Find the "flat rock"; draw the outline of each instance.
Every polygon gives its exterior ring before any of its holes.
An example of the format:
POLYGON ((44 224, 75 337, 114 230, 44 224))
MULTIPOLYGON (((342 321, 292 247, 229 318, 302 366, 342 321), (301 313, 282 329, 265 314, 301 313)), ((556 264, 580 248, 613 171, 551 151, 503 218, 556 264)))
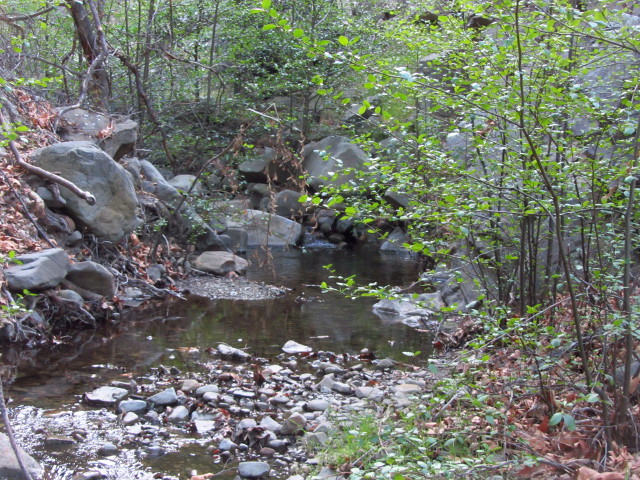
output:
POLYGON ((102 386, 91 392, 85 393, 84 398, 85 403, 100 406, 108 406, 115 405, 120 400, 130 393, 128 390, 122 388, 107 386, 102 386))
POLYGON ((259 462, 254 461, 250 462, 243 462, 239 463, 238 468, 238 473, 241 477, 246 478, 258 478, 262 477, 266 475, 270 472, 270 465, 265 462, 259 462))
POLYGON ((312 412, 317 411, 323 412, 329 408, 330 407, 330 403, 326 400, 320 399, 315 399, 308 402, 307 401, 306 408, 307 410, 312 412))
POLYGON ((142 400, 125 400, 120 402, 118 406, 118 411, 122 413, 132 412, 135 413, 140 413, 146 411, 147 407, 146 401, 142 400))
POLYGON ((398 393, 407 395, 419 393, 422 391, 422 388, 418 385, 406 383, 405 384, 401 384, 394 387, 393 388, 394 393, 398 393))
POLYGON ((193 267, 201 271, 218 275, 225 275, 231 272, 242 274, 246 273, 249 264, 247 260, 232 253, 223 251, 208 251, 201 254, 193 260, 193 267))
POLYGON ((355 393, 356 397, 362 399, 366 398, 371 399, 375 401, 380 401, 383 399, 384 395, 383 391, 375 387, 361 386, 363 387, 355 387, 355 393))
POLYGON ((8 288, 13 291, 21 292, 25 289, 31 291, 37 291, 56 287, 65 277, 70 267, 68 255, 63 249, 55 248, 57 249, 50 249, 35 253, 19 256, 14 259, 21 264, 4 269, 4 275, 6 279, 8 288))
POLYGON ((190 413, 188 408, 182 405, 178 405, 180 406, 175 407, 167 418, 168 421, 172 423, 179 423, 187 421, 189 418, 190 413))
POLYGON ((292 413, 283 423, 281 428, 280 433, 284 435, 289 435, 294 434, 303 430, 307 423, 307 418, 299 413, 292 413))

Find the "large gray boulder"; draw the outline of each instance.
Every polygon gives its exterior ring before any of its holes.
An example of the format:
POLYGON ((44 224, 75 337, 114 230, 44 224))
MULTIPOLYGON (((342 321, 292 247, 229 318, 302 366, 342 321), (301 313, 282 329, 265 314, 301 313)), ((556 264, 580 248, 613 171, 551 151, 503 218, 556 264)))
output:
POLYGON ((197 269, 206 272, 213 273, 217 275, 224 275, 233 272, 244 274, 248 267, 248 262, 244 259, 233 254, 233 253, 221 251, 210 251, 200 254, 193 262, 193 266, 197 269))
POLYGON ((240 228, 246 230, 248 235, 247 244, 249 247, 258 246, 287 246, 297 244, 302 234, 302 229, 301 225, 293 221, 280 216, 261 211, 248 209, 237 213, 234 217, 228 219, 228 224, 229 228, 240 228))
MULTIPOLYGON (((8 436, 0 432, 0 478, 4 480, 23 480, 24 478, 14 451, 12 447, 8 436)), ((32 478, 36 480, 43 478, 44 472, 43 467, 32 457, 28 454, 20 447, 18 448, 21 458, 32 478)))
POLYGON ((109 299, 115 295, 115 277, 107 268, 97 263, 90 261, 85 261, 76 264, 72 264, 66 277, 70 281, 79 286, 91 292, 96 293, 109 299))
POLYGON ((303 157, 302 166, 308 175, 307 184, 316 191, 325 186, 338 187, 357 178, 353 172, 345 174, 344 169, 351 169, 362 172, 367 171, 366 163, 369 159, 366 153, 357 146, 349 141, 346 137, 336 136, 330 136, 318 142, 308 144, 303 150, 303 157))
POLYGON ((101 240, 116 242, 132 232, 138 223, 136 215, 137 198, 130 174, 94 143, 85 141, 75 141, 73 142, 64 142, 38 149, 32 155, 32 162, 43 169, 53 172, 72 182, 81 189, 89 191, 96 199, 96 205, 91 205, 65 188, 60 187, 61 195, 67 202, 67 209, 72 217, 85 225, 101 240))
POLYGON ((18 256, 16 259, 20 264, 5 269, 4 273, 8 288, 11 290, 20 292, 24 290, 35 291, 43 290, 56 287, 65 277, 70 267, 68 255, 63 249, 57 248, 55 249, 50 249, 35 253, 18 256))
POLYGON ((60 128, 60 136, 65 141, 95 141, 109 155, 114 159, 118 160, 133 151, 137 138, 138 124, 134 121, 129 119, 115 118, 99 113, 78 108, 67 111, 61 115, 67 124, 60 128))

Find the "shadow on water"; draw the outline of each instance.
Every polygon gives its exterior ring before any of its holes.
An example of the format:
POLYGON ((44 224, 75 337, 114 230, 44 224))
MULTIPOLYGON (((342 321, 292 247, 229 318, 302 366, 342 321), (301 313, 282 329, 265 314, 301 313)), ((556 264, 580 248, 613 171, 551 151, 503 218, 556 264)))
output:
MULTIPOLYGON (((249 279, 286 287, 292 290, 279 299, 255 301, 215 300, 191 296, 184 300, 169 298, 148 304, 128 314, 117 324, 94 331, 83 332, 48 351, 7 350, 1 359, 5 364, 10 363, 15 370, 15 377, 9 392, 15 404, 48 410, 83 409, 78 403, 83 393, 114 380, 124 380, 148 373, 150 368, 160 365, 175 366, 184 371, 199 370, 206 349, 222 342, 242 348, 257 356, 272 358, 281 352, 282 345, 288 340, 294 340, 320 350, 355 353, 367 347, 380 358, 388 357, 407 362, 403 351, 423 351, 425 359, 431 342, 427 335, 401 324, 383 324, 371 309, 374 299, 362 298, 351 300, 334 293, 322 294, 317 286, 333 274, 322 266, 332 264, 336 275, 355 275, 360 284, 376 282, 381 285, 406 285, 415 280, 417 272, 414 261, 397 256, 365 251, 341 251, 330 249, 307 251, 291 249, 270 252, 252 251, 248 256, 252 263, 247 275, 249 279)), ((164 469, 167 457, 156 460, 152 467, 164 469)))

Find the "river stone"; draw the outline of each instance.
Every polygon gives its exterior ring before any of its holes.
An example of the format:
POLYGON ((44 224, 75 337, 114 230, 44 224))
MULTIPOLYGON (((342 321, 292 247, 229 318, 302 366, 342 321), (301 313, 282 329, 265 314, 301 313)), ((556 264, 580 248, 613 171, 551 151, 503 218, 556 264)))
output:
POLYGON ((381 360, 377 363, 376 368, 379 370, 387 369, 391 369, 395 367, 395 363, 392 359, 386 358, 381 360))
POLYGON ((84 394, 84 400, 87 404, 102 406, 109 406, 114 405, 121 399, 130 393, 128 390, 122 388, 107 386, 103 386, 84 394))
POLYGON ((105 478, 105 476, 101 471, 97 470, 93 470, 89 471, 81 472, 73 477, 73 480, 101 480, 105 478))
POLYGON ((311 143, 305 146, 302 153, 303 157, 302 166, 308 175, 307 184, 317 192, 324 186, 338 187, 355 179, 355 174, 351 172, 347 174, 341 172, 347 169, 352 169, 356 171, 363 171, 367 170, 366 164, 369 160, 367 154, 357 146, 350 142, 348 138, 339 136, 330 136, 318 142, 311 143), (336 179, 333 174, 337 174, 336 179))
POLYGON ((154 404, 158 406, 170 406, 178 404, 178 397, 176 393, 175 388, 171 387, 148 398, 147 401, 154 404))
POLYGON ((224 344, 220 344, 217 348, 219 354, 221 358, 225 358, 234 360, 247 361, 252 357, 246 352, 240 349, 224 344))
POLYGON ((66 300, 68 300, 78 305, 83 305, 84 301, 84 300, 81 295, 74 291, 69 289, 63 289, 58 292, 58 296, 66 300))
POLYGON ((201 254, 193 260, 193 265, 195 269, 218 275, 225 275, 232 272, 242 274, 246 273, 249 264, 248 261, 230 252, 218 251, 209 251, 201 254))
POLYGON ((256 427, 257 423, 255 419, 251 418, 245 418, 240 421, 236 426, 236 433, 239 433, 245 430, 256 427))
POLYGON ((123 417, 121 421, 123 425, 128 426, 133 425, 139 421, 139 417, 136 413, 132 412, 126 412, 123 417))
POLYGON ((111 456, 116 455, 118 454, 118 450, 117 446, 111 443, 105 443, 100 446, 97 451, 98 455, 105 456, 111 456))
POLYGON ((280 433, 284 435, 289 435, 294 434, 303 430, 307 423, 307 419, 302 414, 298 413, 292 413, 283 423, 281 428, 280 433))
POLYGON ((286 218, 291 218, 296 216, 300 216, 304 209, 299 200, 302 195, 300 192, 289 190, 282 190, 274 195, 273 204, 268 206, 268 211, 273 211, 277 215, 286 218), (270 209, 275 207, 275 211, 270 209))
MULTIPOLYGON (((0 432, 0 478, 4 480, 21 480, 24 478, 8 436, 0 432)), ((17 447, 22 460, 30 474, 35 479, 42 479, 44 472, 42 466, 32 457, 19 446, 17 447)))
POLYGON ((308 432, 305 436, 305 440, 307 445, 311 447, 319 446, 323 445, 328 442, 329 438, 326 432, 308 432))
POLYGON ((168 421, 174 423, 186 422, 189 418, 189 409, 182 405, 178 405, 180 406, 175 407, 167 418, 168 421))
POLYGON ((270 470, 269 464, 265 462, 251 461, 249 462, 243 462, 239 463, 238 468, 238 473, 241 477, 246 478, 259 478, 264 476, 268 474, 270 470))
POLYGON ((408 233, 404 232, 400 227, 396 227, 388 236, 380 247, 380 251, 391 252, 404 253, 409 254, 413 254, 412 251, 403 246, 403 244, 411 243, 411 238, 408 233))
POLYGON ((201 385, 197 380, 193 379, 185 379, 182 384, 180 388, 180 390, 184 392, 185 393, 192 393, 201 387, 201 385))
POLYGON ((310 347, 306 346, 292 340, 288 340, 282 348, 283 351, 288 354, 292 354, 309 353, 314 350, 310 347))
POLYGON ((378 402, 383 400, 384 394, 382 390, 375 387, 362 386, 355 388, 355 394, 357 398, 368 398, 378 402))
POLYGON ((123 118, 116 118, 79 108, 63 112, 62 116, 70 126, 60 129, 59 134, 64 141, 99 140, 101 148, 114 159, 118 160, 133 151, 137 138, 138 125, 134 120, 123 118), (104 135, 108 131, 108 135, 104 135))
POLYGON ((407 395, 419 393, 422 391, 421 387, 417 385, 413 384, 405 383, 406 384, 401 384, 394 387, 393 388, 394 393, 404 394, 407 395))
POLYGON ((143 400, 123 400, 118 406, 118 411, 121 413, 125 413, 129 412, 138 413, 144 412, 147 408, 147 403, 143 400))
POLYGON ((217 393, 219 392, 219 388, 218 385, 212 384, 206 384, 208 385, 203 385, 197 388, 194 395, 198 396, 198 397, 210 392, 217 393))
POLYGON ((350 395, 354 392, 351 386, 345 383, 339 382, 334 382, 332 386, 332 390, 339 393, 346 395, 350 395))
POLYGON ((336 383, 334 374, 328 374, 323 377, 323 378, 317 385, 318 390, 322 393, 330 393, 333 389, 334 384, 336 383))
POLYGON ((196 193, 202 191, 202 183, 198 181, 196 176, 187 174, 183 174, 172 177, 167 183, 175 188, 180 191, 187 193, 192 186, 195 182, 195 185, 191 193, 196 193))
POLYGON ((87 226, 101 240, 116 242, 132 232, 138 224, 136 213, 138 202, 131 177, 126 170, 92 142, 77 141, 79 142, 63 142, 35 150, 31 157, 33 163, 37 166, 55 173, 72 182, 81 189, 89 192, 96 198, 96 205, 91 205, 64 187, 60 187, 60 193, 67 203, 66 209, 74 219, 87 226))
POLYGON ((316 399, 309 401, 306 405, 306 409, 311 412, 318 411, 323 412, 329 408, 331 404, 327 401, 323 399, 316 399))
POLYGON ((31 291, 37 291, 56 287, 64 278, 70 267, 68 255, 62 248, 47 249, 40 252, 17 256, 15 260, 22 264, 13 266, 4 270, 4 274, 9 290, 21 292, 25 289, 31 291))
POLYGON ((85 289, 110 299, 115 295, 115 279, 113 274, 104 266, 92 261, 85 261, 77 263, 71 265, 69 271, 66 276, 66 279, 79 286, 85 289))
POLYGON ((267 415, 261 421, 259 425, 261 427, 272 432, 277 433, 281 431, 282 425, 275 420, 271 417, 267 415))
POLYGON ((197 433, 202 434, 215 430, 217 427, 217 422, 213 420, 196 420, 193 422, 197 433))
POLYGON ((247 231, 247 246, 251 247, 272 246, 292 246, 297 244, 302 234, 302 226, 298 223, 281 216, 257 210, 248 209, 240 212, 233 217, 228 219, 228 228, 240 228, 247 231))

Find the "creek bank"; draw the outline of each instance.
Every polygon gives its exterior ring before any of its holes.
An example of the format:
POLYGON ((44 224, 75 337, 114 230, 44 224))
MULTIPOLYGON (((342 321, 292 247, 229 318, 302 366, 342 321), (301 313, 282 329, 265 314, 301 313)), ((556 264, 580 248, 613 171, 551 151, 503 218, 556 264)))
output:
MULTIPOLYGON (((16 410, 13 417, 20 422, 29 417, 30 431, 21 430, 21 441, 36 453, 44 445, 64 451, 68 457, 86 456, 85 466, 74 474, 77 479, 118 479, 118 469, 127 468, 141 478, 177 479, 186 473, 193 475, 229 470, 243 478, 261 478, 265 477, 314 479, 320 461, 317 455, 340 424, 353 416, 383 408, 408 409, 420 393, 427 392, 435 374, 430 370, 399 363, 389 359, 375 359, 373 354, 365 349, 358 355, 318 351, 295 354, 281 353, 271 360, 254 356, 248 351, 222 344, 205 352, 193 347, 190 353, 196 356, 206 352, 199 371, 183 372, 176 368, 160 366, 127 381, 116 381, 86 392, 81 401, 61 411, 38 414, 28 407, 16 410), (145 471, 137 459, 171 457, 177 455, 189 458, 187 452, 208 458, 209 467, 185 465, 183 472, 145 471)), ((303 350, 304 345, 296 344, 296 351, 303 350)))

